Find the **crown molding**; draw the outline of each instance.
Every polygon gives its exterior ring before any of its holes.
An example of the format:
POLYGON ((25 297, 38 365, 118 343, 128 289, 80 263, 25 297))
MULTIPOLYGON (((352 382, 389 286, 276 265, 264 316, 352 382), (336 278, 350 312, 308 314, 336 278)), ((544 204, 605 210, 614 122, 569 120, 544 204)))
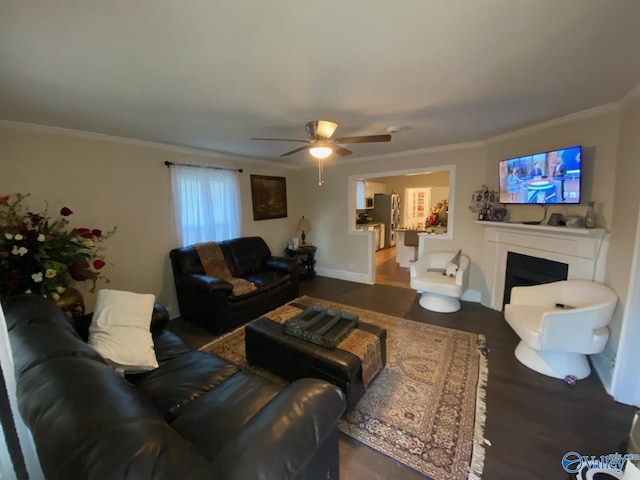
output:
POLYGON ((11 129, 21 131, 40 133, 71 137, 80 138, 96 141, 141 147, 151 148, 181 154, 202 156, 223 161, 240 161, 250 164, 262 166, 266 165, 288 169, 295 169, 295 167, 290 165, 275 162, 219 152, 211 150, 143 140, 126 137, 122 137, 66 128, 49 126, 4 120, 0 119, 0 128, 11 129))
POLYGON ((487 139, 487 144, 491 144, 539 132, 549 128, 591 118, 607 113, 615 112, 620 110, 620 106, 618 102, 613 102, 607 104, 578 112, 537 124, 496 136, 487 139))
MULTIPOLYGON (((441 152, 486 147, 486 141, 476 141, 474 142, 470 142, 430 147, 400 152, 376 155, 352 158, 350 159, 341 160, 341 164, 352 164, 389 159, 404 159, 409 156, 431 154, 441 152)), ((300 168, 316 168, 317 164, 300 166, 300 168)))
MULTIPOLYGON (((640 95, 640 83, 637 83, 621 100, 571 114, 492 137, 485 140, 430 147, 393 153, 360 157, 344 160, 342 164, 350 164, 388 159, 397 159, 409 156, 430 154, 447 151, 478 148, 542 131, 549 128, 595 117, 604 114, 619 111, 625 105, 640 95)), ((236 161, 242 161, 250 164, 294 170, 301 168, 315 168, 317 164, 293 165, 219 152, 211 150, 109 135, 79 130, 4 120, 0 119, 0 128, 68 136, 112 143, 152 148, 178 153, 203 156, 219 160, 236 161)))
POLYGON ((640 82, 634 86, 630 91, 621 98, 619 102, 620 106, 624 106, 631 102, 633 100, 638 97, 640 97, 640 82))

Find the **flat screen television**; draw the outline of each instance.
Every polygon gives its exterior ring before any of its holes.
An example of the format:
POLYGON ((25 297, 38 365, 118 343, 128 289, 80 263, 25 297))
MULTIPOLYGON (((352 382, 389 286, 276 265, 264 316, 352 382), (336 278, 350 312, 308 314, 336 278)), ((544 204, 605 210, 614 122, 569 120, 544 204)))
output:
POLYGON ((565 148, 507 159, 499 162, 500 203, 509 204, 580 204, 581 191, 581 146, 572 146, 565 148))

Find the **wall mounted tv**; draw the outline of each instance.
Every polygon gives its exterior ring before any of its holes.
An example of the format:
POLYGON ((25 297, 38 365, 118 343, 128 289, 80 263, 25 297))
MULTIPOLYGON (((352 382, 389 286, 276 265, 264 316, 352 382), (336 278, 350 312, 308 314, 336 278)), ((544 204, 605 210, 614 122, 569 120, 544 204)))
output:
POLYGON ((500 203, 509 204, 580 204, 581 170, 581 146, 573 146, 566 148, 506 159, 499 162, 500 203))

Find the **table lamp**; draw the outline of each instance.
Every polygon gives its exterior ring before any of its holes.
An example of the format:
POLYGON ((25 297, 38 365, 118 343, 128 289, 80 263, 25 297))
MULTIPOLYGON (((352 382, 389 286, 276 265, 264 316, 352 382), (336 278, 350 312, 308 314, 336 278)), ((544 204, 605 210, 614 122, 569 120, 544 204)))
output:
POLYGON ((303 232, 301 233, 302 245, 306 245, 305 238, 306 238, 305 231, 311 230, 311 226, 309 220, 302 216, 302 217, 299 221, 297 228, 297 230, 303 232))

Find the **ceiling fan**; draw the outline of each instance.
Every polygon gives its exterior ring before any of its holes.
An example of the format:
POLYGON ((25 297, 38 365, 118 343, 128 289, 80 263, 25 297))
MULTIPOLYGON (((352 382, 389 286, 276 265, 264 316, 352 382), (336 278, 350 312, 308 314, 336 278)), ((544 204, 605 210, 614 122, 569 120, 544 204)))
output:
POLYGON ((387 142, 391 140, 391 134, 356 136, 333 138, 332 137, 339 124, 333 122, 322 120, 309 121, 305 126, 309 139, 310 140, 268 138, 251 138, 252 140, 285 141, 305 143, 308 145, 294 149, 283 154, 280 156, 288 156, 303 150, 308 149, 311 155, 318 159, 323 159, 334 153, 341 156, 346 156, 352 154, 352 151, 338 144, 366 143, 373 142, 387 142))

